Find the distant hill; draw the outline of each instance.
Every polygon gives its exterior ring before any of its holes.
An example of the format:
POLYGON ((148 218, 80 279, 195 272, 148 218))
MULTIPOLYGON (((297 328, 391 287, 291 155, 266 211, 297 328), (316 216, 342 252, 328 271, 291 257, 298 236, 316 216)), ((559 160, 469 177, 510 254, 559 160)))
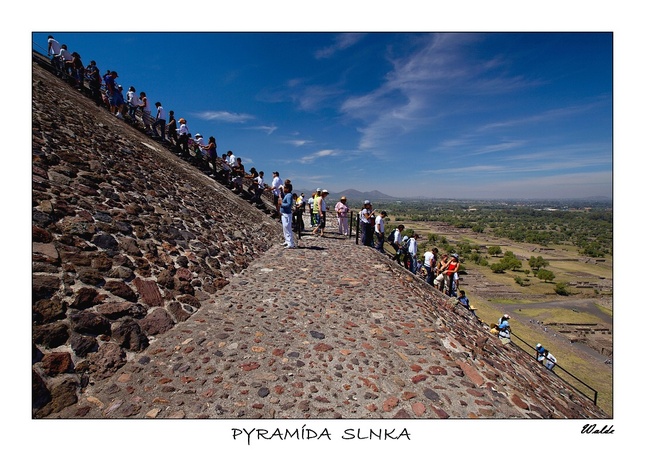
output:
POLYGON ((349 189, 336 193, 330 193, 330 196, 334 198, 339 198, 342 196, 346 196, 348 200, 353 201, 359 201, 368 200, 372 201, 379 200, 381 201, 386 200, 396 200, 397 198, 387 195, 377 190, 366 192, 361 192, 357 190, 353 189, 349 189))

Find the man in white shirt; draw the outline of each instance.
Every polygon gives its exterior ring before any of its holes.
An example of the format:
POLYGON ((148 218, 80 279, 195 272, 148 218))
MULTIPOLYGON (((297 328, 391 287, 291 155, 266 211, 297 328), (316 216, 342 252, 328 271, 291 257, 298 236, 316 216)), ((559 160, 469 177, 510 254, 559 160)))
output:
POLYGON ((403 240, 403 235, 402 233, 405 227, 403 224, 399 224, 394 234, 394 239, 392 243, 392 247, 394 248, 395 254, 392 259, 395 260, 399 263, 401 262, 401 255, 403 254, 402 250, 403 240))
POLYGON ((279 208, 278 202, 280 198, 281 193, 280 188, 283 184, 283 182, 279 175, 279 171, 273 171, 273 178, 271 186, 273 194, 273 199, 274 205, 278 214, 280 213, 279 208))
POLYGON ((387 211, 381 211, 380 215, 376 216, 375 221, 376 246, 376 250, 382 253, 385 253, 383 247, 385 239, 384 232, 385 234, 385 217, 387 217, 387 211))
POLYGON ((235 156, 232 151, 229 150, 227 153, 228 163, 231 170, 234 170, 237 166, 238 165, 237 160, 235 156))
POLYGON ((438 252, 438 248, 433 248, 432 251, 426 251, 424 254, 424 266, 426 270, 426 282, 432 286, 433 286, 434 282, 435 274, 436 260, 438 252))
POLYGON ((48 35, 48 55, 50 55, 52 64, 55 67, 56 75, 60 75, 61 69, 60 59, 58 58, 61 48, 61 46, 57 40, 51 35, 48 35))

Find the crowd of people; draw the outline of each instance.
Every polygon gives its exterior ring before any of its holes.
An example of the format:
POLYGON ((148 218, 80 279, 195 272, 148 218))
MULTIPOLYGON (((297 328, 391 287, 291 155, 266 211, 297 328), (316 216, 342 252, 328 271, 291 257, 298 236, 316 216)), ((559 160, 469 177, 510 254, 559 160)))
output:
POLYGON ((84 66, 78 52, 69 52, 67 44, 61 44, 50 34, 47 43, 47 51, 54 74, 69 82, 80 91, 87 93, 95 102, 97 106, 104 107, 116 117, 140 128, 152 138, 159 140, 179 157, 191 163, 209 175, 230 188, 236 193, 248 193, 251 203, 263 204, 262 196, 266 190, 270 189, 276 216, 280 217, 280 200, 284 195, 284 187, 287 183, 282 181, 277 171, 273 172, 273 179, 269 186, 265 181, 264 172, 251 168, 247 174, 241 158, 235 156, 231 151, 218 155, 216 137, 210 136, 206 142, 201 133, 192 134, 186 119, 182 117, 177 119, 174 110, 167 111, 159 100, 152 104, 145 91, 138 92, 133 85, 124 94, 123 85, 119 84, 117 70, 108 70, 102 75, 93 59, 88 66, 84 66))

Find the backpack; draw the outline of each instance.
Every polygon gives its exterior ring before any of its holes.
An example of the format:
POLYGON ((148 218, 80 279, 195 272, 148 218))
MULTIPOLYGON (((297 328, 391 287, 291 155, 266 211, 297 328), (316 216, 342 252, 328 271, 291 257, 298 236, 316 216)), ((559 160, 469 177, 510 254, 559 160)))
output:
POLYGON ((391 231, 387 238, 387 242, 391 244, 395 243, 394 242, 394 238, 396 230, 397 229, 395 229, 391 231))

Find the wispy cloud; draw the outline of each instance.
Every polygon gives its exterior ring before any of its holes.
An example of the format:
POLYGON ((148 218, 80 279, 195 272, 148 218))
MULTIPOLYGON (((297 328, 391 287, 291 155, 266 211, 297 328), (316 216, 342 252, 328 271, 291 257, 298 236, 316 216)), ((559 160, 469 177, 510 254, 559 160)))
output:
POLYGON ((340 151, 336 150, 326 149, 325 150, 321 150, 309 155, 304 156, 299 159, 299 162, 305 164, 311 163, 320 158, 334 156, 339 155, 340 151))
POLYGON ((528 124, 559 120, 564 117, 576 115, 589 110, 597 104, 591 104, 572 106, 548 110, 537 114, 511 119, 504 121, 492 122, 479 127, 478 132, 488 131, 492 129, 508 128, 528 124))
POLYGON ((270 126, 260 126, 248 127, 249 130, 257 130, 265 132, 267 135, 271 135, 272 133, 278 129, 278 127, 274 125, 270 126))
POLYGON ((360 33, 345 33, 336 35, 334 44, 316 51, 314 55, 316 59, 320 59, 329 58, 338 52, 346 49, 352 46, 361 40, 366 34, 360 33))
POLYGON ((389 59, 392 69, 387 75, 384 83, 368 93, 348 98, 341 107, 341 111, 351 118, 363 123, 359 130, 362 135, 359 147, 368 151, 382 143, 383 138, 393 140, 405 133, 426 128, 438 119, 457 110, 464 111, 476 106, 461 97, 474 98, 479 102, 484 97, 503 90, 518 89, 534 82, 518 77, 508 77, 501 68, 505 63, 502 58, 495 56, 488 59, 475 60, 465 57, 465 51, 480 39, 481 35, 463 34, 439 34, 430 36, 418 42, 419 46, 415 52, 405 55, 393 54, 389 59), (449 101, 454 97, 466 103, 458 104, 449 101))
POLYGON ((312 141, 300 139, 301 140, 295 139, 291 139, 293 140, 289 140, 283 141, 286 143, 292 145, 296 147, 300 147, 304 145, 312 143, 312 141))
POLYGON ((254 116, 248 114, 240 113, 235 113, 224 111, 205 111, 195 114, 201 119, 211 121, 219 121, 231 123, 244 123, 250 120, 254 119, 254 116))

